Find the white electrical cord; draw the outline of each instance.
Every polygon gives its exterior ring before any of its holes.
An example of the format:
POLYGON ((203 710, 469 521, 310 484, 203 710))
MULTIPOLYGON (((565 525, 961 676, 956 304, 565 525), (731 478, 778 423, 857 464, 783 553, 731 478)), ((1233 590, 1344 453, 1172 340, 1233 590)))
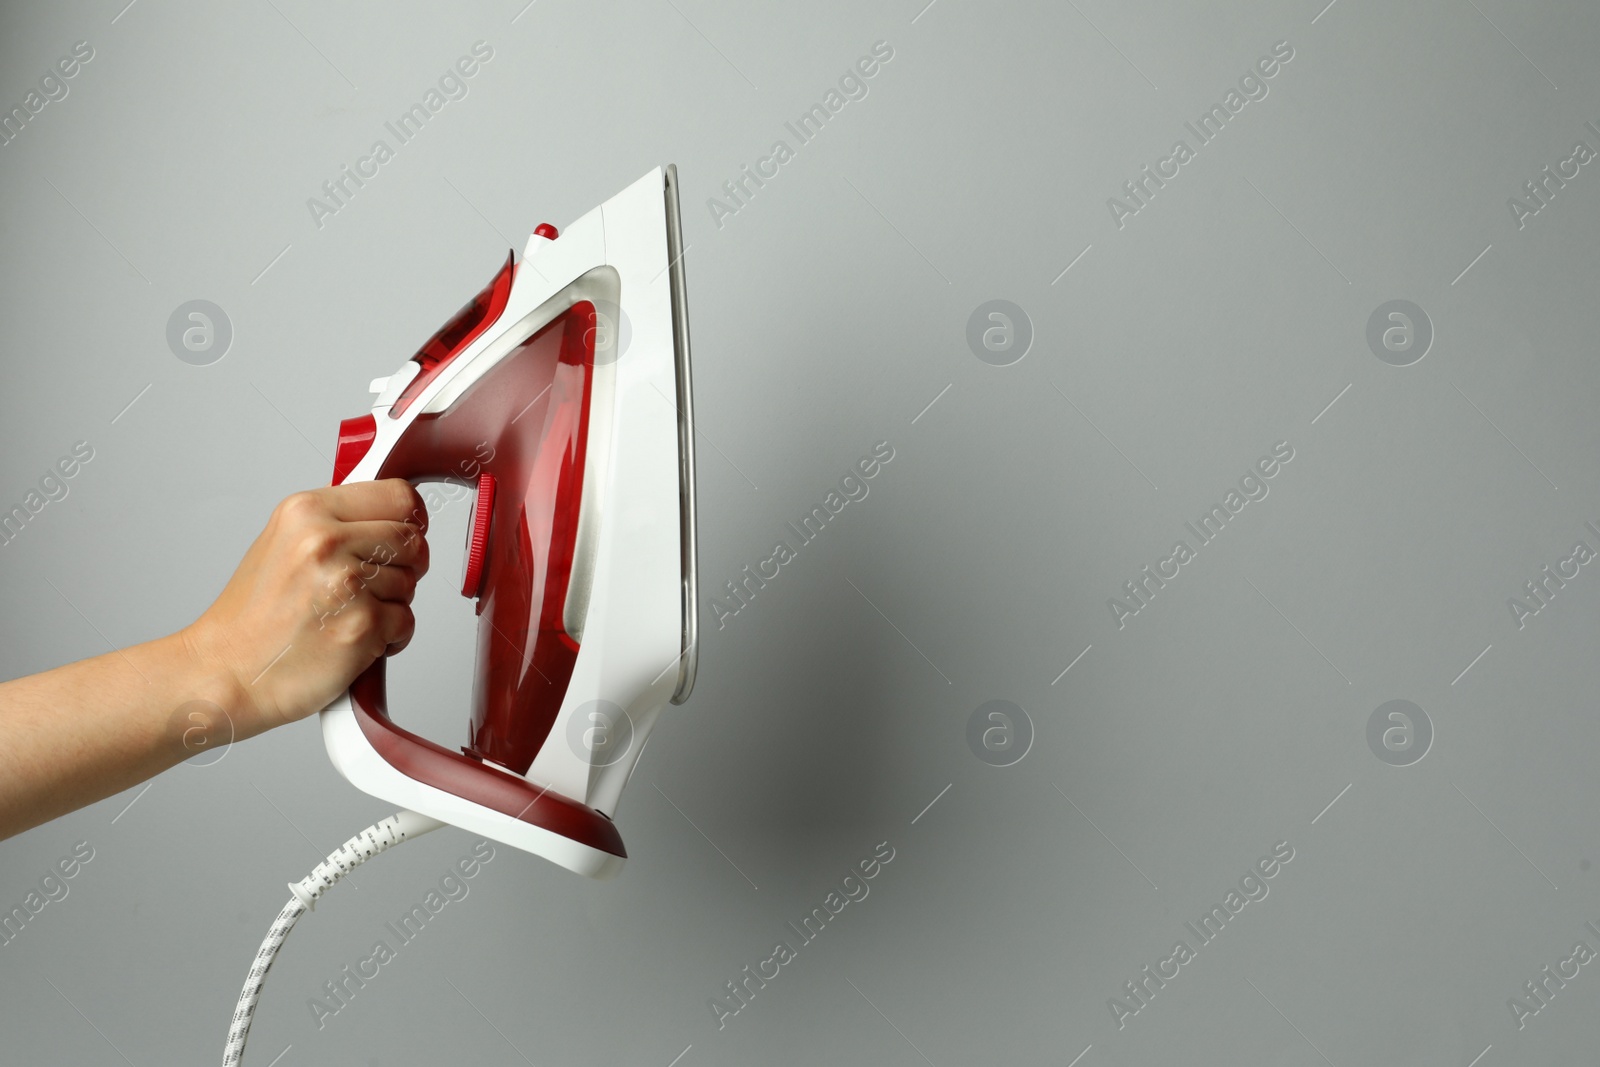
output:
POLYGON ((241 1062, 253 1017, 268 972, 278 952, 297 921, 307 911, 313 909, 318 898, 358 865, 398 843, 424 834, 445 825, 440 821, 408 811, 401 811, 363 831, 331 854, 302 881, 288 884, 292 896, 272 925, 251 966, 232 1019, 223 1060, 224 1067, 236 1067, 241 1062))

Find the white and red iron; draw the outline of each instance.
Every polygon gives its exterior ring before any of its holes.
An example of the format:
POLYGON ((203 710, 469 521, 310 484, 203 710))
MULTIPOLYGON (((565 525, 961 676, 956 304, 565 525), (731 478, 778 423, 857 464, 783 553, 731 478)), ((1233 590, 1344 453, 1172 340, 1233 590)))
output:
POLYGON ((462 592, 476 601, 479 626, 470 744, 455 752, 395 725, 388 713, 383 657, 321 713, 324 741, 334 765, 351 783, 402 809, 351 838, 297 883, 253 960, 230 1023, 223 1067, 240 1067, 267 973, 299 918, 356 866, 393 846, 449 823, 599 879, 617 873, 627 856, 611 816, 661 708, 687 699, 696 677, 697 633, 692 391, 676 168, 652 171, 560 233, 548 224, 537 227, 519 264, 512 255, 490 283, 392 376, 371 383, 377 398, 370 413, 341 423, 333 483, 398 477, 475 487, 462 592))
POLYGON ((611 816, 661 708, 687 699, 695 679, 697 638, 692 390, 676 167, 649 173, 560 232, 540 225, 518 263, 512 256, 489 284, 392 376, 372 382, 372 412, 341 423, 333 483, 386 478, 457 483, 475 488, 462 592, 478 602, 477 664, 469 744, 453 751, 404 729, 389 719, 382 657, 320 715, 326 747, 336 768, 356 787, 405 809, 535 854, 591 878, 614 875, 627 856, 611 816))

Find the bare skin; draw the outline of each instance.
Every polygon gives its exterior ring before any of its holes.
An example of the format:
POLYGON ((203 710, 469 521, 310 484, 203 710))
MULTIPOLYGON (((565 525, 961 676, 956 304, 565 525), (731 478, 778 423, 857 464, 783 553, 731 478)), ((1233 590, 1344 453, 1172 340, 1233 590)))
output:
POLYGON ((315 489, 281 501, 216 601, 193 624, 169 636, 0 684, 0 839, 127 789, 210 747, 251 737, 325 707, 377 658, 403 650, 415 631, 410 605, 418 581, 428 570, 426 506, 410 483, 395 479, 315 489))

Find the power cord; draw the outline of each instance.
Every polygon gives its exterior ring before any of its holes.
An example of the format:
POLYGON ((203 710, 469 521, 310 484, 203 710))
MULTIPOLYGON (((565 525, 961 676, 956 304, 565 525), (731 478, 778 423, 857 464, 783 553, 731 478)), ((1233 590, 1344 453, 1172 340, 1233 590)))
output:
POLYGON ((223 1067, 237 1067, 241 1063, 253 1016, 268 972, 278 952, 299 918, 314 907, 318 898, 360 864, 401 842, 420 836, 444 825, 440 821, 408 811, 400 811, 356 835, 331 854, 300 882, 288 884, 292 896, 273 924, 255 956, 233 1015, 224 1054, 223 1067))

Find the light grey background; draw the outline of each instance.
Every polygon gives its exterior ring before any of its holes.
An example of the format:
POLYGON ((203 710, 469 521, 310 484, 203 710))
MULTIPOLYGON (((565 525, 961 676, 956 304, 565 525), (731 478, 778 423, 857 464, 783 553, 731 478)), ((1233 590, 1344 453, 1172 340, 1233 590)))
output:
MULTIPOLYGON (((682 175, 699 423, 703 650, 693 701, 663 717, 618 816, 632 859, 619 881, 595 885, 505 848, 415 942, 319 1031, 307 1004, 473 846, 468 834, 443 831, 367 866, 303 921, 272 972, 250 1045, 255 1064, 905 1064, 1566 1064, 1594 1060, 1600 965, 1587 966, 1519 1031, 1506 1002, 1600 924, 1594 821, 1599 577, 1587 566, 1520 630, 1506 602, 1600 522, 1594 164, 1519 230, 1506 202, 1600 123, 1600 11, 1578 2, 964 3, 753 5, 691 0, 322 6, 302 0, 110 3, 8 4, 0 18, 0 101, 8 110, 79 39, 96 55, 0 156, 0 309, 7 337, 0 407, 0 506, 11 507, 80 439, 96 456, 0 556, 8 678, 172 631, 204 609, 280 497, 327 480, 337 420, 366 409, 365 383, 396 368, 542 220, 564 225, 660 162, 682 175), (719 630, 710 601, 881 440, 896 457, 781 576, 719 630), (1123 629, 1106 604, 1280 440, 1295 459, 1123 629), (305 204, 480 39, 495 58, 320 230, 305 204), (1280 840, 1296 851, 1269 889, 1120 1029, 1109 1003, 1280 840), (1122 229, 1106 205, 1280 40, 1295 58, 1122 229), (708 1005, 882 841, 894 862, 722 1030, 708 1005), (164 340, 168 315, 191 299, 213 300, 232 320, 232 349, 211 367, 180 362, 164 340), (991 699, 1024 707, 1036 736, 1020 763, 995 768, 967 748, 968 716, 991 699), (1368 315, 1395 298, 1424 308, 1435 334, 1426 358, 1397 369, 1367 348, 1368 315), (996 368, 968 350, 968 316, 992 298, 1024 308, 1035 336, 1025 359, 996 368), (1396 698, 1424 708, 1435 737, 1420 763, 1391 767, 1367 747, 1368 716, 1396 698), (809 145, 785 130, 880 40, 895 54, 809 145), (720 227, 705 203, 780 138, 796 156, 720 227)), ((0 956, 0 1059, 12 1063, 149 1064, 215 1060, 247 965, 290 880, 387 809, 337 777, 309 720, 0 844, 0 905, 10 908, 79 840, 96 856, 0 956)), ((471 610, 451 587, 465 506, 436 515, 436 558, 395 711, 450 744, 464 736, 471 610)))

